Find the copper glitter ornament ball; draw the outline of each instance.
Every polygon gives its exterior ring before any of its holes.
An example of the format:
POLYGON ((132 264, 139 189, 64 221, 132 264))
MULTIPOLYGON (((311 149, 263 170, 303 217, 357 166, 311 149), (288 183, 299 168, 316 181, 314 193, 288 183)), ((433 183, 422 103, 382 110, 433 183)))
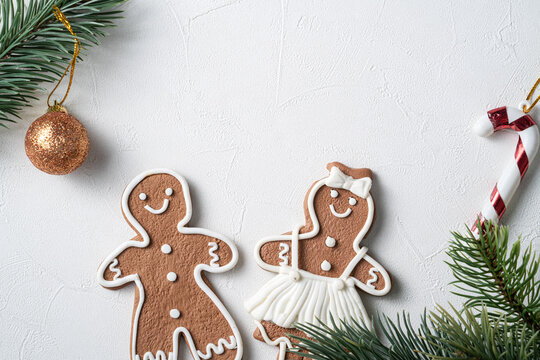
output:
POLYGON ((62 175, 70 173, 79 167, 87 157, 89 149, 89 138, 85 127, 74 117, 65 112, 52 111, 54 112, 49 112, 35 120, 30 126, 25 137, 25 144, 26 154, 35 167, 47 173, 55 175, 62 175))

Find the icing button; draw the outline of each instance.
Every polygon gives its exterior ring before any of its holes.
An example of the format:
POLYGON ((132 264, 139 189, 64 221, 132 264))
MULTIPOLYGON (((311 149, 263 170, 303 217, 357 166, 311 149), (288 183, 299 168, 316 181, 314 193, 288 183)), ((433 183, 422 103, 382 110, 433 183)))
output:
POLYGON ((332 267, 330 263, 326 260, 324 260, 321 264, 321 269, 324 271, 330 271, 331 267, 332 267))
POLYGON ((289 277, 294 281, 299 281, 301 277, 299 272, 294 270, 291 270, 289 273, 289 277))
POLYGON ((337 290, 342 290, 345 286, 345 281, 341 278, 337 278, 335 281, 334 285, 337 290))
POLYGON ((179 318, 181 314, 179 310, 177 309, 172 309, 171 311, 170 309, 170 314, 171 318, 179 319, 177 318, 179 318))
POLYGON ((177 274, 173 272, 169 272, 167 275, 167 280, 171 282, 173 282, 177 280, 177 274))
POLYGON ((335 247, 336 243, 336 240, 332 237, 328 236, 325 241, 325 243, 327 247, 331 248, 335 247))
POLYGON ((172 249, 170 245, 169 244, 166 244, 162 245, 161 249, 162 253, 166 254, 170 254, 172 251, 172 249))

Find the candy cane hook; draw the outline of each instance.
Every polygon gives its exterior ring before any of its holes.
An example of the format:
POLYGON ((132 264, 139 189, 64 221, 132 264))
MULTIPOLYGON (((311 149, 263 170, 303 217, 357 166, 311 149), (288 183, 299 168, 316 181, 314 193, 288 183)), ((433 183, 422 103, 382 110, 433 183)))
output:
MULTIPOLYGON (((530 116, 517 109, 509 107, 502 107, 488 111, 482 118, 480 118, 474 126, 474 131, 478 136, 487 137, 500 130, 508 129, 517 132, 519 136, 517 145, 514 156, 514 160, 506 166, 502 175, 495 186, 491 194, 489 202, 485 204, 479 217, 481 227, 487 219, 496 223, 506 210, 506 206, 510 201, 538 150, 540 137, 538 127, 530 116)), ((478 230, 476 221, 471 231, 478 234, 478 230)))

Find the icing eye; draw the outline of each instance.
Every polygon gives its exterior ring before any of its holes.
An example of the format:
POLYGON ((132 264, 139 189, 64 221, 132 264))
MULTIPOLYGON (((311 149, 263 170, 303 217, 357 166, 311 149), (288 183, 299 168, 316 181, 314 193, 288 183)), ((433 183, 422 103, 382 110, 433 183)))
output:
POLYGON ((330 193, 331 197, 333 198, 337 198, 339 194, 337 190, 332 189, 330 193))
POLYGON ((352 207, 353 206, 357 204, 357 200, 355 198, 351 197, 349 199, 349 203, 352 207))
POLYGON ((147 195, 144 193, 140 193, 139 196, 140 200, 144 200, 143 201, 147 199, 147 195))
POLYGON ((172 188, 167 188, 165 191, 165 192, 167 196, 171 196, 173 193, 173 192, 172 188))

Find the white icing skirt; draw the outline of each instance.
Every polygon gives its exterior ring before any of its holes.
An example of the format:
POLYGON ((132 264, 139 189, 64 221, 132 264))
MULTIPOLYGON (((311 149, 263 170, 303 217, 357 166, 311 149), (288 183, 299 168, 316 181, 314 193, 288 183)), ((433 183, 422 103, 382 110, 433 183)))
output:
POLYGON ((300 279, 296 280, 290 274, 284 273, 278 274, 267 283, 254 295, 245 302, 245 307, 255 320, 262 321, 270 321, 282 327, 291 328, 296 323, 306 323, 319 324, 318 318, 323 323, 330 325, 330 314, 339 325, 340 320, 348 321, 353 319, 360 323, 364 321, 369 327, 370 323, 359 295, 352 281, 344 281, 338 278, 330 278, 319 276, 300 270, 300 279))

